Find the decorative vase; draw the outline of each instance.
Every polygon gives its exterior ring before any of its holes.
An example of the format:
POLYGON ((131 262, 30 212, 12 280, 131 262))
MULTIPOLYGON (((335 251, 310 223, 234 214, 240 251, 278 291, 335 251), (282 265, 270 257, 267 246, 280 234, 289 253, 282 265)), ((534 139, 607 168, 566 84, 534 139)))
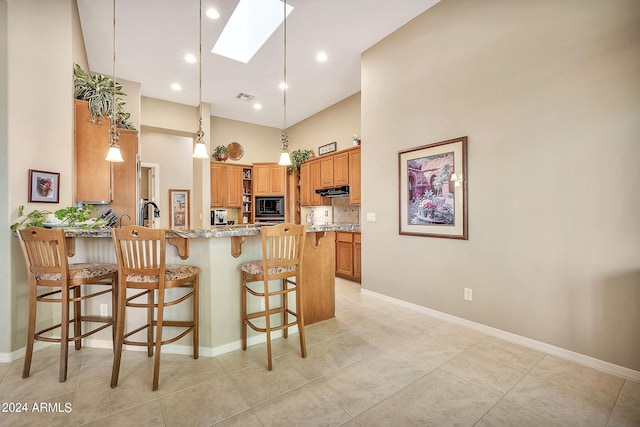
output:
POLYGON ((216 156, 217 160, 225 162, 228 158, 228 154, 226 153, 221 153, 217 155, 216 156))

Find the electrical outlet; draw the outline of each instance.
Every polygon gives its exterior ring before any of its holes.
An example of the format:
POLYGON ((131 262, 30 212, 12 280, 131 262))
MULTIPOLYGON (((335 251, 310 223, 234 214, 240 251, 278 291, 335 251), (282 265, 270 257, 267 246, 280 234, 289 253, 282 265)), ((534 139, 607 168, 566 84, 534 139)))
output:
POLYGON ((472 301, 473 296, 472 295, 472 289, 470 288, 464 288, 464 300, 471 301, 472 301))
POLYGON ((107 304, 100 304, 100 315, 103 317, 108 317, 108 308, 107 304))
POLYGON ((366 217, 368 222, 375 222, 376 220, 376 213, 367 213, 367 215, 366 217))

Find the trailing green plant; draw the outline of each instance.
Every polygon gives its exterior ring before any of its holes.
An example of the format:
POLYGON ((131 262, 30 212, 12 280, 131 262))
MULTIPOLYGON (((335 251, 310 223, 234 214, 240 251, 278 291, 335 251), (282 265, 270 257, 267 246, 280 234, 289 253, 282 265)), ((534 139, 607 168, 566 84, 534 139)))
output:
POLYGON ((227 146, 223 145, 218 145, 214 150, 212 154, 212 156, 218 160, 223 160, 223 158, 226 159, 226 156, 228 152, 228 150, 227 146))
MULTIPOLYGON (((114 95, 113 91, 114 87, 113 79, 101 74, 90 74, 83 70, 78 64, 74 64, 74 99, 83 100, 88 102, 89 109, 92 115, 90 121, 94 123, 102 124, 105 117, 111 117, 113 113, 113 109, 114 95)), ((124 111, 124 106, 126 102, 117 95, 122 96, 126 95, 122 90, 122 84, 116 83, 115 87, 116 111, 116 122, 118 127, 128 129, 136 129, 129 121, 131 114, 124 111)))
MULTIPOLYGON (((105 227, 107 222, 101 218, 90 218, 95 208, 91 205, 85 205, 81 208, 75 207, 68 207, 56 210, 53 214, 60 222, 56 226, 63 226, 85 228, 98 228, 105 227)), ((20 205, 18 209, 19 218, 10 227, 12 231, 29 227, 34 226, 42 227, 47 221, 47 217, 53 213, 45 210, 35 210, 25 215, 24 212, 24 206, 20 205)))
POLYGON ((298 169, 303 162, 309 159, 313 156, 313 150, 302 149, 298 149, 291 152, 291 160, 292 164, 287 168, 289 174, 291 174, 297 169, 298 169))

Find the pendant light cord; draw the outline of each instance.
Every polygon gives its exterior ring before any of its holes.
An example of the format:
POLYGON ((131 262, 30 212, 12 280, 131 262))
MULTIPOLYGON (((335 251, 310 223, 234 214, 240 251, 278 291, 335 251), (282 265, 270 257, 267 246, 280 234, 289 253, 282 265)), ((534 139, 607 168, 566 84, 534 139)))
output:
POLYGON ((287 25, 286 12, 287 4, 286 0, 283 2, 284 6, 283 18, 284 24, 284 56, 283 63, 284 85, 284 94, 283 98, 284 110, 284 130, 286 133, 287 125, 287 89, 288 91, 287 82, 287 25))
POLYGON ((111 131, 111 136, 109 146, 116 146, 119 139, 119 136, 117 132, 117 128, 116 113, 117 106, 116 85, 117 85, 116 78, 116 10, 116 6, 117 0, 113 0, 113 93, 112 108, 111 131))
MULTIPOLYGON (((202 0, 198 3, 200 4, 199 11, 199 130, 202 131, 202 0)), ((202 142, 201 138, 198 142, 202 142)))

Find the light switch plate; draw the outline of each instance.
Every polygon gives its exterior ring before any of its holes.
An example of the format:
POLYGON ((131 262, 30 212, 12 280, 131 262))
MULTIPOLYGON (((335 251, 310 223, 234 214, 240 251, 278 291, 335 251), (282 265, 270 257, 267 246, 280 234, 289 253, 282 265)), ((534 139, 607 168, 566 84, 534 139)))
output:
POLYGON ((366 217, 368 222, 375 222, 376 220, 376 213, 367 213, 367 217, 366 217))

